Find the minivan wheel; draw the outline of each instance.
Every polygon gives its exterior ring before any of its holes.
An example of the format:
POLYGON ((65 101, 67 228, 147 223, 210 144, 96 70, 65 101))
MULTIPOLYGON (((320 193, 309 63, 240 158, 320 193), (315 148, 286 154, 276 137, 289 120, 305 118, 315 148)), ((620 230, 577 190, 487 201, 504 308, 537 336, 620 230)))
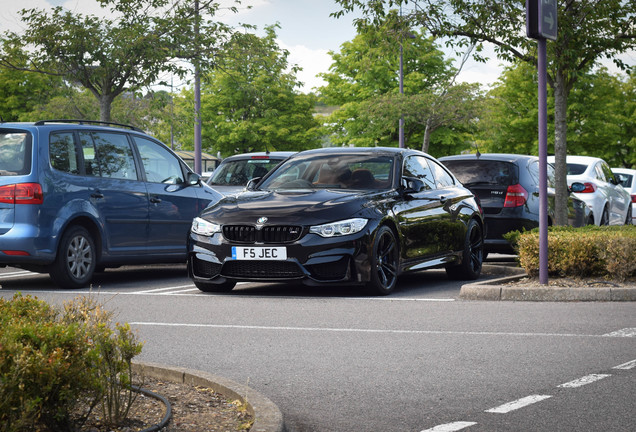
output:
POLYGON ((92 278, 96 265, 96 255, 95 244, 88 230, 81 226, 73 226, 66 231, 62 237, 59 246, 57 256, 55 262, 51 265, 49 273, 54 282, 59 286, 63 288, 81 288, 86 286, 92 278))

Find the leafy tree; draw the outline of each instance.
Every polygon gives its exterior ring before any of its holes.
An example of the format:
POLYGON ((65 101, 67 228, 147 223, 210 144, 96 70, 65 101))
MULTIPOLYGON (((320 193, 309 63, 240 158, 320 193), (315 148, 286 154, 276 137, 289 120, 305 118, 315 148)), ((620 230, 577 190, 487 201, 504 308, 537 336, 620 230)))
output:
MULTIPOLYGON (((571 154, 589 155, 603 158, 613 166, 631 166, 636 160, 636 139, 634 139, 634 118, 636 114, 636 99, 634 91, 634 77, 622 77, 608 73, 604 67, 593 73, 583 73, 571 92, 567 115, 570 134, 568 145, 571 154)), ((536 131, 537 107, 537 90, 534 69, 526 63, 518 63, 513 67, 506 68, 496 85, 488 92, 482 117, 480 121, 481 141, 478 147, 481 152, 505 152, 527 154, 538 154, 538 143, 536 131)), ((554 125, 554 111, 549 109, 548 120, 550 125, 554 125)), ((548 105, 552 106, 553 96, 551 91, 548 95, 548 105)), ((548 151, 553 153, 554 141, 548 143, 548 151)))
MULTIPOLYGON (((322 133, 319 122, 313 117, 316 96, 299 94, 295 91, 300 84, 296 78, 297 66, 292 66, 288 73, 288 52, 279 48, 276 42, 275 26, 265 27, 265 36, 259 37, 251 33, 235 33, 224 48, 225 54, 218 57, 216 67, 204 77, 201 100, 202 132, 202 148, 215 153, 219 151, 224 155, 251 151, 302 150, 319 146, 322 133)), ((187 101, 191 99, 192 89, 183 92, 176 102, 176 113, 192 120, 193 114, 187 101)), ((193 138, 189 129, 180 128, 178 136, 185 148, 189 148, 193 138)))
MULTIPOLYGON (((463 116, 453 114, 444 100, 461 96, 467 102, 475 96, 475 86, 468 92, 468 87, 454 86, 453 81, 456 71, 431 39, 406 27, 406 23, 394 10, 391 16, 378 27, 370 26, 361 27, 353 40, 342 45, 339 53, 331 53, 333 62, 328 73, 320 74, 328 84, 320 89, 324 103, 341 106, 326 121, 330 126, 333 142, 337 144, 352 144, 357 146, 392 145, 397 141, 398 118, 405 117, 405 140, 411 148, 414 142, 420 142, 424 151, 428 151, 430 135, 443 126, 467 124, 468 120, 463 116), (399 49, 402 43, 404 64, 404 94, 399 94, 399 49)), ((468 103, 463 106, 467 113, 472 105, 468 103)), ((465 140, 459 140, 460 146, 465 147, 465 140)), ((474 113, 466 117, 474 118, 474 113)), ((433 152, 440 152, 439 148, 433 152)))
POLYGON ((168 0, 98 0, 103 7, 110 6, 117 19, 99 18, 93 15, 86 16, 66 11, 60 6, 53 8, 51 12, 35 9, 25 9, 20 12, 24 26, 29 30, 25 33, 6 32, 0 40, 0 65, 20 70, 24 70, 62 77, 70 83, 77 83, 89 90, 100 102, 100 120, 109 121, 111 117, 111 104, 116 97, 127 92, 135 92, 156 82, 162 71, 170 71, 182 75, 187 72, 187 65, 171 61, 177 58, 191 59, 196 58, 201 65, 209 64, 214 55, 212 51, 218 44, 218 39, 229 33, 229 28, 202 16, 203 12, 212 17, 219 8, 217 3, 205 2, 200 15, 193 12, 193 0, 184 1, 173 4, 168 0), (194 29, 197 25, 199 30, 196 35, 194 29), (203 50, 196 47, 208 47, 203 50))
POLYGON ((63 93, 62 83, 60 79, 43 75, 30 73, 19 70, 2 67, 0 67, 0 115, 4 121, 12 121, 27 120, 25 117, 37 106, 47 102, 52 98, 63 93))
MULTIPOLYGON (((556 224, 563 225, 567 220, 567 203, 565 158, 567 154, 567 109, 568 97, 579 77, 603 58, 612 58, 619 67, 628 68, 616 55, 636 48, 636 2, 620 0, 560 0, 558 4, 558 39, 548 44, 549 71, 548 82, 554 91, 556 178, 556 224)), ((450 38, 450 43, 459 48, 475 43, 480 47, 485 43, 493 43, 498 57, 510 61, 516 59, 536 65, 537 61, 535 42, 527 38, 522 30, 525 19, 525 2, 518 0, 381 0, 369 2, 362 0, 335 0, 342 6, 342 10, 333 14, 337 17, 360 7, 364 17, 358 21, 363 25, 370 21, 380 23, 385 21, 390 8, 405 6, 412 8, 407 14, 408 19, 423 26, 435 36, 450 38)), ((481 57, 477 49, 477 58, 481 57)))

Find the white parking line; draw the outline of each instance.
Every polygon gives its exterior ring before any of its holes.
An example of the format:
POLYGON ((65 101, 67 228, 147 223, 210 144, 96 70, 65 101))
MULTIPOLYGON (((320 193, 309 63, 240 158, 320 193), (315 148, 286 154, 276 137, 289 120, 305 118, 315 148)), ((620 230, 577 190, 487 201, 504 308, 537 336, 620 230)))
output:
POLYGON ((424 430, 421 432, 453 432, 458 431, 467 427, 477 424, 476 422, 467 422, 457 421, 459 422, 454 422, 446 424, 439 425, 429 429, 424 430))
POLYGON ((636 337, 636 328, 625 328, 620 330, 605 334, 604 335, 604 336, 609 337, 636 337))
POLYGON ((549 395, 531 395, 502 405, 485 411, 485 412, 505 414, 510 412, 530 405, 544 400, 553 397, 549 395))
POLYGON ((193 285, 192 284, 188 284, 188 285, 175 286, 160 288, 148 290, 136 291, 135 290, 134 294, 139 294, 156 293, 160 293, 164 291, 177 290, 177 289, 186 288, 192 289, 193 285))
POLYGON ((0 274, 0 279, 6 279, 19 277, 31 274, 34 275, 38 273, 34 273, 27 271, 18 271, 16 272, 9 272, 0 274))
POLYGON ((600 380, 612 376, 609 374, 591 374, 581 378, 562 384, 561 384, 556 387, 563 388, 575 388, 583 386, 600 380))
POLYGON ((633 368, 636 367, 636 359, 630 361, 614 367, 613 369, 628 370, 633 368))

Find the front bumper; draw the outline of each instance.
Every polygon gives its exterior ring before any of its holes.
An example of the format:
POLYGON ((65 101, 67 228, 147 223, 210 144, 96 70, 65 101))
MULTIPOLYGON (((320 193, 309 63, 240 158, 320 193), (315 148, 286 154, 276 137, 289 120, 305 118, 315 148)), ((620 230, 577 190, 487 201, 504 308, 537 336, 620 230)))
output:
POLYGON ((229 242, 219 233, 209 237, 190 233, 188 244, 188 275, 196 282, 214 283, 221 284, 228 281, 275 282, 299 281, 306 285, 326 285, 330 284, 351 285, 363 284, 369 281, 370 267, 368 256, 370 237, 368 232, 364 231, 350 236, 323 238, 315 234, 307 234, 294 243, 270 244, 257 243, 250 245, 257 247, 271 246, 285 247, 287 252, 287 260, 237 260, 232 257, 232 246, 251 246, 246 244, 229 242))

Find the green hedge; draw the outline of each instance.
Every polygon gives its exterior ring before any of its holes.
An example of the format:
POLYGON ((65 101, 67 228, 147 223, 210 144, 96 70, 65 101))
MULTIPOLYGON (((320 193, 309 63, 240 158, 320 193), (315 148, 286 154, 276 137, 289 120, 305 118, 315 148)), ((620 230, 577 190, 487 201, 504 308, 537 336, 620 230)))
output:
MULTIPOLYGON (((585 277, 592 276, 621 281, 636 276, 636 226, 588 226, 579 228, 567 227, 548 227, 548 275, 560 277, 580 276, 585 277)), ((515 231, 504 236, 513 244, 517 252, 520 264, 530 276, 536 277, 539 273, 539 229, 521 232, 515 231)))
POLYGON ((65 304, 61 311, 34 297, 17 294, 10 300, 0 298, 0 432, 43 431, 49 430, 59 432, 77 430, 92 410, 101 409, 105 424, 115 424, 125 418, 132 400, 130 385, 131 363, 133 357, 141 352, 141 343, 137 342, 128 325, 117 324, 112 328, 111 323, 112 313, 106 311, 91 298, 81 297, 65 304), (77 413, 77 406, 85 407, 84 412, 77 413))

